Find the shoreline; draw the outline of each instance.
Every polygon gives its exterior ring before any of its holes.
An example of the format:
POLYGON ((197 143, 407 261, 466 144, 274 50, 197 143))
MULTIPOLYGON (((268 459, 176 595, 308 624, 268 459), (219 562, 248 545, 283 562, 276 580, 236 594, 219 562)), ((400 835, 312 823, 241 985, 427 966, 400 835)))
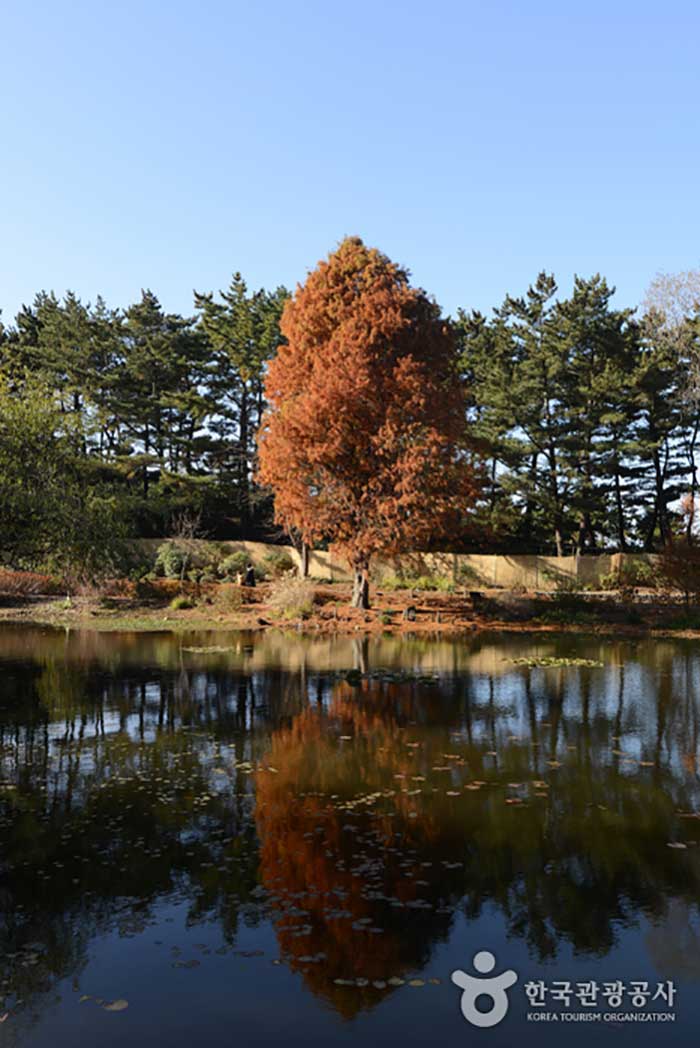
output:
MULTIPOLYGON (((700 622, 674 625, 664 621, 620 621, 621 603, 611 602, 606 608, 611 614, 610 618, 585 609, 585 602, 568 613, 565 608, 558 608, 556 621, 543 621, 544 615, 502 615, 467 608, 464 601, 451 595, 421 593, 414 597, 401 593, 377 594, 376 606, 366 611, 350 608, 339 593, 330 611, 328 599, 302 617, 280 615, 266 605, 263 593, 253 602, 235 610, 225 610, 204 604, 185 609, 175 609, 122 598, 31 596, 0 596, 0 627, 30 627, 111 632, 150 633, 283 631, 315 636, 381 635, 472 636, 476 633, 499 632, 530 634, 580 633, 602 636, 700 639, 700 622), (408 608, 415 610, 415 618, 407 620, 404 615, 408 608)), ((631 606, 635 615, 645 612, 654 618, 656 607, 641 603, 631 606)), ((499 593, 500 600, 513 603, 514 598, 509 593, 499 593)), ((672 606, 678 616, 690 611, 683 606, 672 606)), ((527 600, 519 594, 517 600, 524 604, 527 600)))

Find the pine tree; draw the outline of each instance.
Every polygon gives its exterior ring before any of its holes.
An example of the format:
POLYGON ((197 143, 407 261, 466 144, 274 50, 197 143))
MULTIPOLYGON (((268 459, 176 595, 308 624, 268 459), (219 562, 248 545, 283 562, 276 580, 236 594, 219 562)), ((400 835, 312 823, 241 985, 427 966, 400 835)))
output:
POLYGON ((557 335, 566 364, 562 374, 560 414, 565 427, 562 449, 563 467, 570 478, 570 510, 578 524, 575 546, 578 552, 594 551, 609 529, 609 494, 612 487, 615 491, 618 540, 624 545, 626 529, 621 483, 622 449, 627 446, 628 430, 632 420, 630 395, 620 371, 630 364, 628 328, 632 310, 611 310, 610 300, 615 292, 599 274, 587 280, 576 276, 572 297, 558 304, 555 315, 557 335))
POLYGON ((125 311, 123 329, 124 360, 122 373, 113 390, 113 410, 133 444, 125 468, 139 471, 144 496, 148 497, 152 479, 166 470, 174 473, 192 471, 194 467, 193 450, 208 407, 198 387, 204 373, 204 342, 194 330, 192 320, 164 312, 156 296, 150 291, 144 291, 140 300, 125 311))
POLYGON ((212 294, 195 293, 195 305, 200 314, 200 324, 210 346, 209 381, 209 394, 216 407, 217 418, 212 427, 221 440, 215 455, 220 470, 229 460, 243 529, 249 527, 257 493, 254 482, 255 437, 265 408, 264 389, 265 368, 280 344, 279 320, 288 292, 281 286, 271 293, 262 289, 250 294, 241 273, 235 272, 228 290, 220 292, 220 302, 212 294))

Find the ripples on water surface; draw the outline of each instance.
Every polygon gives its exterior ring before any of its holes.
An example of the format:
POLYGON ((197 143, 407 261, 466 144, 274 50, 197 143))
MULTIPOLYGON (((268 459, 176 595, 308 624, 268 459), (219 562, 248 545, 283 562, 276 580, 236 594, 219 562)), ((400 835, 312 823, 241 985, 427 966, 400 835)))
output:
POLYGON ((485 1044, 591 1042, 591 1023, 529 1022, 525 982, 636 981, 676 983, 675 1024, 597 1022, 594 1036, 604 1043, 696 1044, 700 1015, 699 810, 700 663, 697 645, 685 641, 479 635, 462 640, 311 638, 295 635, 70 633, 4 628, 0 634, 0 1013, 0 1044, 61 1047, 84 1043, 180 1046, 203 1037, 242 1045, 378 1045, 393 1036, 407 1045, 462 1043, 479 1036, 485 1044), (462 1019, 452 969, 471 970, 471 957, 482 948, 519 974, 507 1019, 489 1031, 475 1031, 462 1019), (537 657, 585 660, 588 664, 535 666, 515 660, 537 657))

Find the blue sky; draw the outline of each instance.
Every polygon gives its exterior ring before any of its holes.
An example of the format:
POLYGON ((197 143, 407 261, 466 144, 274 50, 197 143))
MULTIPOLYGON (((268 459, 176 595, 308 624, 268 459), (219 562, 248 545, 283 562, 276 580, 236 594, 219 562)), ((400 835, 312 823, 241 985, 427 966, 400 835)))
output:
POLYGON ((566 2, 355 0, 351 3, 232 0, 38 3, 2 0, 0 76, 0 303, 5 321, 42 286, 124 306, 150 286, 170 310, 192 312, 192 290, 219 289, 238 268, 253 286, 293 285, 346 234, 358 234, 402 263, 448 312, 460 305, 488 310, 508 292, 522 292, 542 267, 554 272, 565 290, 575 273, 603 272, 617 287, 619 304, 635 304, 655 273, 700 265, 699 5, 694 2, 622 0, 566 2))

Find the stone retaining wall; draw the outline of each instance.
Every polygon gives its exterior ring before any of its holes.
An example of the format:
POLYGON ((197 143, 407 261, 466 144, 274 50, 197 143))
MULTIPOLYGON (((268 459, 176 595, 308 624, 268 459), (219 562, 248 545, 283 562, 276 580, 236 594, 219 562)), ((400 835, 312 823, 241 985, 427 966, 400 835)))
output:
MULTIPOLYGON (((603 554, 599 556, 564 556, 431 553, 412 553, 389 559, 376 559, 372 566, 372 578, 378 582, 396 576, 416 578, 422 575, 441 576, 469 589, 496 588, 552 591, 568 585, 595 588, 603 577, 643 563, 653 565, 655 555, 639 554, 603 554)), ((332 549, 328 551, 312 550, 309 557, 309 576, 314 579, 341 582, 351 581, 351 574, 347 562, 332 549)), ((285 550, 300 567, 300 554, 292 547, 245 541, 225 541, 215 543, 229 553, 245 551, 254 563, 261 563, 270 552, 285 550)), ((143 544, 154 551, 164 540, 142 540, 143 544)))

